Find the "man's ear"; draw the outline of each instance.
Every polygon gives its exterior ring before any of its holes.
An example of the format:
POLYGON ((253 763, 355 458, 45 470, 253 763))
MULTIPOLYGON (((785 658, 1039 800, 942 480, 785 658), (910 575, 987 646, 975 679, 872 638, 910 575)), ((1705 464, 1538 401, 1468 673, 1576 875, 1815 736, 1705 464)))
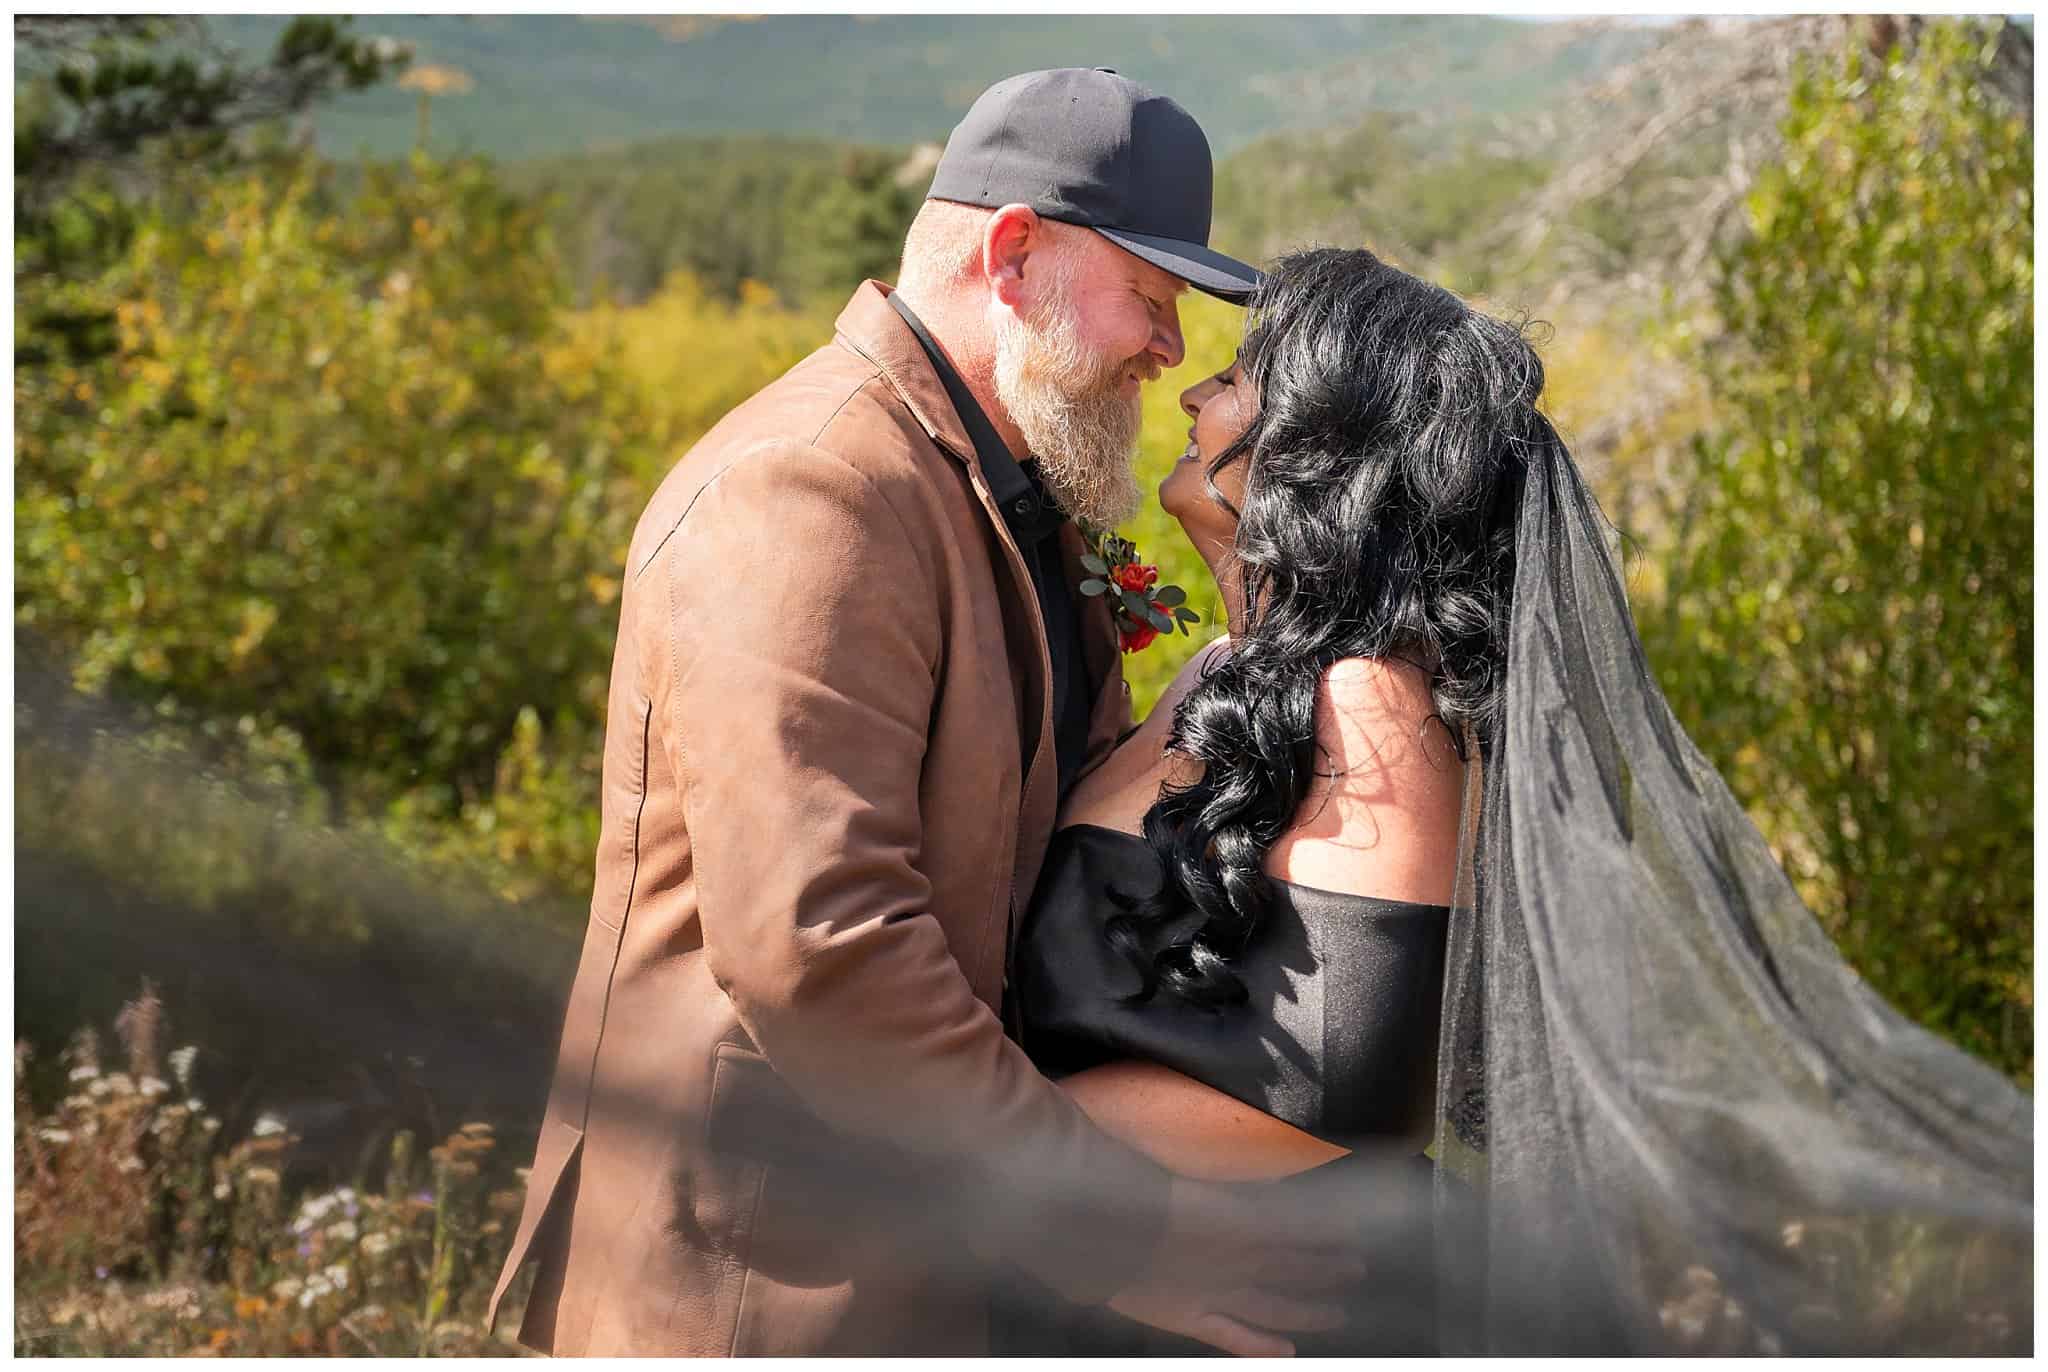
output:
POLYGON ((1039 216, 1028 206, 1016 202, 996 210, 985 223, 982 241, 982 266, 984 277, 995 297, 1009 309, 1022 313, 1024 298, 1023 274, 1026 259, 1045 245, 1045 230, 1039 216))

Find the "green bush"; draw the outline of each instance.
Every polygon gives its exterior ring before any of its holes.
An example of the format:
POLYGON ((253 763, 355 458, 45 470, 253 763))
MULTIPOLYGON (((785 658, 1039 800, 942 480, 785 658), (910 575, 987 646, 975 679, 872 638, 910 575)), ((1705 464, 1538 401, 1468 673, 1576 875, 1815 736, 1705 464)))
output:
POLYGON ((1755 233, 1726 259, 1716 295, 1729 332, 1709 365, 1719 418, 1676 519, 1664 612, 1644 624, 1650 653, 1683 724, 1722 768, 1850 959, 1894 1004, 2025 1080, 2031 1080, 2032 883, 2032 140, 2027 122, 1997 101, 1982 79, 1992 40, 1976 26, 1930 24, 1914 52, 1874 64, 1859 51, 1836 71, 1807 70, 1790 103, 1783 164, 1764 176, 1749 202, 1755 233))
POLYGON ((216 180, 188 211, 146 214, 124 258, 90 280, 24 279, 16 341, 50 316, 106 310, 117 320, 116 347, 101 357, 56 356, 16 372, 16 621, 72 654, 80 683, 294 733, 323 780, 378 778, 386 791, 437 785, 447 802, 489 786, 522 708, 599 717, 616 611, 609 586, 640 503, 644 426, 606 354, 565 348, 559 277, 539 211, 504 193, 484 166, 415 160, 403 169, 373 169, 353 196, 329 195, 313 163, 216 180))

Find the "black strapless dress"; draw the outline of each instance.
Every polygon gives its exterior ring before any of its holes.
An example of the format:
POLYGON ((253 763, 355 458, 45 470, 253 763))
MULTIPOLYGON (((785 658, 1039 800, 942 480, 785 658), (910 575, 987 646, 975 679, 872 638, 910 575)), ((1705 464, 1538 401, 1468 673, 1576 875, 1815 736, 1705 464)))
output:
MULTIPOLYGON (((1118 910, 1108 891, 1139 899, 1157 890, 1161 873, 1148 845, 1135 834, 1076 824, 1056 833, 1019 936, 1014 981, 1022 1045, 1044 1072, 1055 1078, 1112 1060, 1137 1058, 1160 1063, 1344 1148, 1425 1134, 1432 1114, 1448 910, 1444 907, 1325 891, 1275 880, 1276 905, 1233 966, 1249 991, 1248 1003, 1213 1011, 1163 997, 1135 1006, 1122 1000, 1141 986, 1138 972, 1103 936, 1103 923, 1118 910)), ((1075 1307, 1026 1279, 996 1299, 996 1353, 1173 1354, 1208 1351, 1200 1345, 1154 1331, 1098 1307, 1075 1307)), ((1297 1339, 1300 1353, 1421 1352, 1423 1318, 1403 1330, 1357 1330, 1297 1339)), ((1424 1251, 1409 1258, 1419 1272, 1427 1269, 1432 1255, 1424 1251)))

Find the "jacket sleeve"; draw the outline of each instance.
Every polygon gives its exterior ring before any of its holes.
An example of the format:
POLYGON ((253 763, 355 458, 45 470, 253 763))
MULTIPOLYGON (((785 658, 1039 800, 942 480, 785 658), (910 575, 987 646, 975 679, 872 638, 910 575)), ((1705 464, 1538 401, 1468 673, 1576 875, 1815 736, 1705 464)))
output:
POLYGON ((1147 1259, 1164 1211, 1167 1176, 1148 1160, 1103 1134, 1030 1062, 975 993, 930 910, 932 888, 917 866, 922 846, 919 786, 942 649, 940 604, 928 554, 875 482, 836 457, 809 447, 778 446, 745 454, 703 490, 650 569, 668 600, 662 742, 683 785, 706 961, 751 1038, 806 1107, 833 1127, 890 1143, 1003 1185, 980 1218, 996 1248, 1077 1301, 1105 1300, 1147 1259))

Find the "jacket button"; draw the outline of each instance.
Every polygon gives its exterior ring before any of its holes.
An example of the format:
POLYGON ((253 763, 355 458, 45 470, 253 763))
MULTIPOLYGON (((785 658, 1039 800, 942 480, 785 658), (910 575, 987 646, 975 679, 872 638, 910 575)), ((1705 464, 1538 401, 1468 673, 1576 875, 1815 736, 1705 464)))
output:
POLYGON ((1019 514, 1026 514, 1030 513, 1032 506, 1032 501, 1027 497, 1016 501, 1014 507, 1015 512, 1019 514))

